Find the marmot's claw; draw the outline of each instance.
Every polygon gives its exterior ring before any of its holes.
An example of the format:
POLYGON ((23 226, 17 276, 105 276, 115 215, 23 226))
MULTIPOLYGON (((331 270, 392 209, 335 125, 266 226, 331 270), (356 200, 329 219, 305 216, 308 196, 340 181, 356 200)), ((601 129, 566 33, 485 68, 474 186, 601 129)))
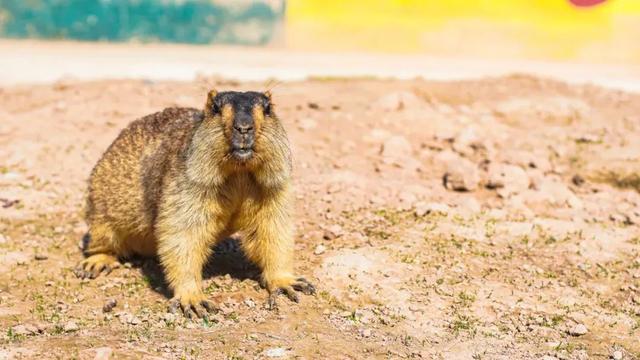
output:
POLYGON ((102 273, 108 275, 114 268, 118 268, 120 264, 114 256, 103 254, 97 254, 91 256, 84 260, 74 269, 74 273, 78 278, 85 279, 94 279, 102 273))
POLYGON ((283 290, 279 289, 276 289, 278 290, 272 291, 269 295, 267 305, 267 309, 270 310, 275 310, 278 308, 277 303, 277 296, 281 294, 283 290))
POLYGON ((206 317, 210 313, 217 312, 218 309, 212 301, 204 299, 197 299, 200 297, 194 297, 194 299, 174 297, 169 304, 168 311, 172 313, 177 313, 179 308, 188 319, 202 318, 206 317))
POLYGON ((308 281, 304 277, 299 277, 289 286, 282 286, 270 292, 267 304, 267 308, 270 310, 274 310, 277 309, 277 298, 279 294, 284 294, 292 301, 298 303, 299 301, 299 295, 295 292, 298 291, 303 293, 306 295, 311 295, 315 294, 316 290, 314 286, 308 281))
POLYGON ((306 295, 312 295, 316 293, 316 290, 314 285, 304 278, 300 277, 295 280, 297 281, 292 284, 293 289, 297 291, 303 292, 306 295))

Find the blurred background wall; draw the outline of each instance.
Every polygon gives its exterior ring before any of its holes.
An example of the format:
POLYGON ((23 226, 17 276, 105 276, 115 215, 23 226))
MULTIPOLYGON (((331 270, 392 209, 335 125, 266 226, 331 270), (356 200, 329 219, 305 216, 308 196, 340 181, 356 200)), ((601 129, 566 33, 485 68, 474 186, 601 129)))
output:
POLYGON ((358 49, 391 52, 426 52, 439 55, 531 58, 604 62, 618 61, 640 63, 640 0, 476 0, 398 0, 378 1, 356 0, 289 0, 287 12, 287 45, 296 48, 358 49))
POLYGON ((172 42, 200 44, 268 45, 293 49, 323 51, 364 51, 394 53, 418 53, 442 56, 470 56, 486 58, 516 58, 640 64, 640 0, 358 0, 0 0, 0 37, 16 38, 65 39, 97 41, 172 42))
POLYGON ((125 0, 0 0, 0 36, 15 38, 64 39, 100 41, 170 42, 200 44, 220 44, 264 45, 272 40, 279 24, 282 24, 284 16, 284 0, 125 0))

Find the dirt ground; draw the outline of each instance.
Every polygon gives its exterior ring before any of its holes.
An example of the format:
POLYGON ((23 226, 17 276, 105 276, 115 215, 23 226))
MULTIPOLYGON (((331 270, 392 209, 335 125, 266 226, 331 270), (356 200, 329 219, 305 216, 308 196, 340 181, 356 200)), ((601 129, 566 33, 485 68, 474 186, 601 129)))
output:
POLYGON ((203 77, 189 83, 121 80, 86 82, 66 80, 47 85, 0 87, 0 358, 95 359, 251 359, 255 358, 356 359, 372 358, 479 359, 639 359, 640 346, 640 95, 517 75, 475 81, 444 82, 325 78, 278 84, 273 90, 278 112, 288 131, 295 156, 297 270, 318 285, 318 294, 295 304, 281 298, 279 311, 265 310, 266 292, 257 286, 255 269, 245 262, 233 239, 219 245, 207 268, 206 293, 222 307, 220 312, 206 320, 192 321, 167 313, 167 299, 160 268, 154 259, 134 259, 108 276, 92 280, 77 280, 71 269, 82 259, 79 244, 86 229, 82 216, 87 175, 103 151, 129 121, 169 106, 202 106, 206 89, 266 89, 263 83, 243 83, 203 77))

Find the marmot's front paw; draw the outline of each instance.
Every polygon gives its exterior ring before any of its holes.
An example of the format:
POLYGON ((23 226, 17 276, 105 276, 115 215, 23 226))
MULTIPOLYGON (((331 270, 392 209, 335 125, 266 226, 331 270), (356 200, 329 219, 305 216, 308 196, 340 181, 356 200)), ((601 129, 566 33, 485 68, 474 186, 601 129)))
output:
POLYGON ((100 275, 100 273, 105 273, 106 276, 114 269, 120 267, 120 264, 115 256, 104 254, 95 254, 85 259, 81 262, 78 265, 74 270, 75 275, 79 278, 84 279, 94 279, 100 275))
POLYGON ((277 308, 277 295, 284 294, 292 301, 299 302, 299 297, 296 291, 302 292, 307 295, 313 295, 316 291, 315 286, 303 277, 294 277, 290 280, 284 281, 273 281, 265 287, 269 290, 269 295, 267 305, 268 309, 272 310, 277 308))
POLYGON ((196 317, 203 318, 210 312, 217 312, 218 309, 212 301, 206 299, 202 293, 185 293, 181 294, 177 294, 170 300, 169 307, 169 311, 172 313, 176 313, 180 307, 185 317, 192 319, 196 317))

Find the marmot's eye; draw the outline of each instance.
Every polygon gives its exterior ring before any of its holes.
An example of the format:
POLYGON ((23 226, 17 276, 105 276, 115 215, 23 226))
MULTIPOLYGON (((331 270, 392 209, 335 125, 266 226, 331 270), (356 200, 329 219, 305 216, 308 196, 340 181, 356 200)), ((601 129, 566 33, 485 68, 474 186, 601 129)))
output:
POLYGON ((265 115, 267 115, 271 114, 271 105, 268 103, 266 103, 263 107, 263 111, 265 115))
POLYGON ((220 112, 220 106, 219 108, 218 104, 214 103, 212 106, 212 110, 211 108, 213 114, 219 114, 220 112))

